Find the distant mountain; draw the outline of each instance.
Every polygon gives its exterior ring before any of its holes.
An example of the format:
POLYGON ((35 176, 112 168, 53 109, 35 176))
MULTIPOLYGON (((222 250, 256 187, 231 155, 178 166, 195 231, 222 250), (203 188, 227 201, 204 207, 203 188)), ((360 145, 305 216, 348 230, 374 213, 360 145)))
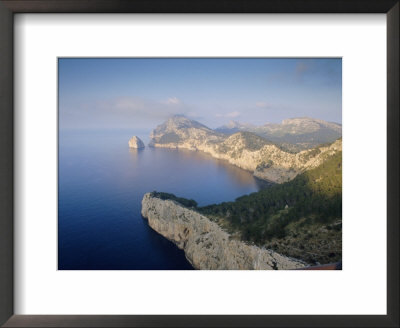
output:
POLYGON ((258 135, 276 143, 288 150, 293 151, 298 151, 312 148, 318 145, 326 143, 330 143, 341 137, 342 133, 342 126, 337 123, 327 122, 322 120, 303 117, 305 118, 295 118, 283 120, 281 124, 276 124, 270 123, 260 126, 232 121, 227 124, 216 129, 215 131, 228 135, 242 131, 252 132, 258 135))
MULTIPOLYGON (((341 139, 329 145, 323 146, 308 150, 301 151, 295 154, 287 151, 282 146, 255 133, 247 131, 242 131, 229 135, 224 134, 213 130, 198 122, 189 119, 183 116, 173 116, 165 122, 154 129, 151 134, 150 146, 166 148, 178 148, 203 151, 218 159, 223 159, 234 165, 253 172, 255 176, 261 179, 277 183, 281 183, 292 179, 302 172, 313 167, 320 165, 325 159, 341 150, 341 139)), ((291 126, 306 125, 309 130, 313 128, 303 120, 300 124, 296 121, 293 123, 288 123, 283 125, 291 126)))
POLYGON ((149 145, 161 147, 161 145, 166 145, 181 144, 188 140, 193 139, 199 141, 206 140, 214 140, 219 141, 224 138, 223 134, 217 132, 196 121, 189 119, 182 115, 174 115, 165 122, 163 124, 159 125, 152 131, 150 136, 151 140, 149 145))
POLYGON ((227 134, 231 134, 242 131, 251 131, 257 128, 257 126, 252 124, 241 123, 236 121, 231 120, 228 124, 222 126, 215 129, 215 131, 220 133, 227 134))

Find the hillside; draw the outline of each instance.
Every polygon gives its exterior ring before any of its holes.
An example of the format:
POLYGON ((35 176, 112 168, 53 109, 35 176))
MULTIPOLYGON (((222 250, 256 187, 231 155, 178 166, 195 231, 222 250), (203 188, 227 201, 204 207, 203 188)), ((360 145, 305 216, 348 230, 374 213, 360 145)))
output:
POLYGON ((336 262, 341 259, 342 213, 342 153, 338 152, 316 168, 307 171, 299 175, 291 181, 239 198, 235 201, 198 208, 198 211, 207 216, 232 233, 237 233, 241 239, 269 248, 287 256, 301 259, 311 264, 336 262))
POLYGON ((325 143, 330 143, 341 137, 342 133, 342 128, 340 124, 309 118, 294 118, 283 120, 281 124, 275 124, 269 123, 260 126, 232 121, 227 124, 214 130, 217 132, 229 135, 242 131, 252 132, 277 144, 287 150, 295 152, 312 148, 325 143))
POLYGON ((226 160, 231 164, 252 172, 257 178, 276 183, 282 183, 290 180, 294 178, 300 173, 306 170, 317 166, 322 163, 325 159, 341 150, 341 140, 334 141, 334 143, 295 153, 286 150, 281 146, 252 132, 242 131, 228 136, 217 132, 195 121, 189 119, 183 116, 174 116, 162 124, 152 131, 150 146, 168 148, 180 148, 205 152, 216 158, 226 160))
POLYGON ((181 144, 181 148, 196 149, 196 145, 206 142, 221 142, 225 137, 224 135, 216 132, 197 121, 191 120, 182 115, 175 115, 162 124, 157 126, 151 133, 149 146, 160 147, 164 146, 168 148, 176 148, 181 144))

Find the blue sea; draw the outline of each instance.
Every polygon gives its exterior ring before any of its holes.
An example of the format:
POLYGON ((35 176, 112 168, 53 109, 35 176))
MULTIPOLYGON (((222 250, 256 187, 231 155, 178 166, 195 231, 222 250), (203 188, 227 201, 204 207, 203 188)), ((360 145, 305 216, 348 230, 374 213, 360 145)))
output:
POLYGON ((155 190, 172 193, 178 196, 194 199, 201 205, 230 201, 240 196, 259 190, 263 185, 248 172, 201 152, 154 148, 147 147, 141 151, 128 148, 128 140, 134 135, 138 135, 147 145, 149 131, 118 130, 92 131, 69 130, 59 132, 58 207, 58 270, 188 270, 193 269, 181 251, 172 243, 151 229, 141 215, 141 201, 144 194, 155 190))

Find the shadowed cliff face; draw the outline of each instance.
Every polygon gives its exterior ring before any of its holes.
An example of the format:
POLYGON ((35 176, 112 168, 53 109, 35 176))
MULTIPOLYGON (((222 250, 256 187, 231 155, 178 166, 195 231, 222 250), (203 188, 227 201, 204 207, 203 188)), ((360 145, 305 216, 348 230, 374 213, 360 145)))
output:
POLYGON ((195 268, 202 269, 266 270, 278 269, 285 270, 305 267, 305 263, 300 261, 283 256, 271 250, 268 250, 254 246, 250 246, 239 240, 235 240, 231 235, 221 229, 218 225, 199 213, 191 209, 187 208, 172 200, 164 200, 154 197, 149 193, 144 195, 142 202, 142 216, 148 219, 149 225, 157 232, 173 242, 180 248, 184 250, 186 257, 195 268))
POLYGON ((151 146, 163 148, 178 148, 202 151, 209 154, 215 158, 226 160, 230 163, 243 169, 253 172, 256 177, 260 179, 276 183, 281 183, 292 180, 300 173, 308 169, 318 166, 328 157, 340 151, 342 147, 342 143, 341 138, 330 145, 318 147, 300 152, 295 154, 284 150, 277 145, 251 132, 238 132, 229 136, 218 133, 197 122, 181 116, 171 118, 163 124, 158 126, 151 134, 151 146))

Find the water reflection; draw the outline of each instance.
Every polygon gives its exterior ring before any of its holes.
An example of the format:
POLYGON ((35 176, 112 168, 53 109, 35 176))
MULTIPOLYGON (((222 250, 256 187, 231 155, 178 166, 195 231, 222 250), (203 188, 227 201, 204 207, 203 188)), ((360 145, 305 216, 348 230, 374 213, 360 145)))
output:
POLYGON ((136 155, 144 151, 146 149, 144 148, 133 148, 129 147, 128 150, 129 148, 129 152, 135 155, 136 155))

